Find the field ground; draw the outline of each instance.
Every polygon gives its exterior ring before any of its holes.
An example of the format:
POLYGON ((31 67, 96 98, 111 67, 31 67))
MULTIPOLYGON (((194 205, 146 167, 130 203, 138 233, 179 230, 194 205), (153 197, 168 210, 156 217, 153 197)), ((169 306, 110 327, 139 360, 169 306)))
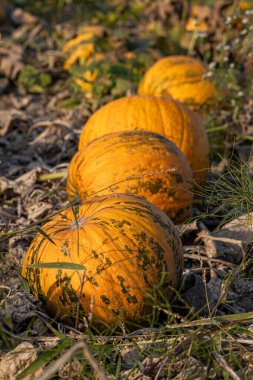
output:
POLYGON ((253 379, 253 344, 252 199, 253 80, 252 2, 210 1, 198 11, 197 26, 206 21, 206 30, 187 31, 186 25, 194 2, 157 0, 129 1, 112 0, 79 2, 71 1, 14 1, 1 11, 5 2, 0 0, 0 146, 0 370, 4 379, 38 378, 101 379, 253 379), (219 90, 219 101, 215 109, 202 111, 211 146, 211 162, 209 176, 205 189, 196 189, 193 218, 189 222, 178 226, 184 246, 185 266, 182 285, 171 302, 165 300, 154 305, 153 312, 146 324, 132 329, 122 326, 114 331, 106 326, 102 331, 74 329, 51 319, 44 305, 30 294, 21 276, 22 259, 32 239, 45 220, 68 205, 65 187, 66 171, 69 161, 76 151, 78 140, 83 124, 95 110, 112 99, 136 93, 138 82, 148 67, 162 55, 186 54, 198 57, 208 65, 210 74, 219 90), (81 65, 66 67, 67 54, 63 50, 64 43, 76 35, 83 24, 103 26, 103 33, 95 40, 95 57, 88 68, 81 65), (77 81, 86 75, 86 81, 77 81))

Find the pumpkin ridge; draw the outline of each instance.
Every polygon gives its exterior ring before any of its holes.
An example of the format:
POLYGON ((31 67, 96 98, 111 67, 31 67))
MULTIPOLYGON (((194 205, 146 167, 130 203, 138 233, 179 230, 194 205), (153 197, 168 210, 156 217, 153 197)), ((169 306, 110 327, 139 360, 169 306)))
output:
POLYGON ((162 133, 165 137, 166 134, 165 131, 166 133, 165 128, 166 122, 163 121, 165 121, 162 110, 161 110, 157 101, 156 100, 157 111, 159 112, 162 122, 161 124, 162 128, 162 133))

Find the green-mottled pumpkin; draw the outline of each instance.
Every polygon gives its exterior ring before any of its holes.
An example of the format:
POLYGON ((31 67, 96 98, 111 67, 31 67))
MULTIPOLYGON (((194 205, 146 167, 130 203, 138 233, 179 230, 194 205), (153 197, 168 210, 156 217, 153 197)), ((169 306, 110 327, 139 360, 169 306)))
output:
POLYGON ((160 59, 152 66, 149 69, 144 76, 139 85, 138 92, 139 95, 149 95, 166 97, 171 97, 185 103, 192 109, 197 109, 204 104, 213 104, 217 102, 218 94, 213 84, 209 79, 204 77, 207 72, 207 69, 201 61, 195 58, 187 56, 169 56, 160 59))
POLYGON ((84 126, 80 137, 79 146, 79 150, 86 146, 91 141, 106 134, 115 132, 144 130, 161 134, 176 144, 176 145, 184 154, 188 160, 191 168, 193 172, 194 180, 200 184, 204 182, 207 174, 209 163, 209 144, 207 134, 200 118, 184 105, 172 99, 163 99, 150 96, 130 96, 112 101, 101 108, 92 115, 84 126))
POLYGON ((101 195, 113 192, 131 194, 143 197, 166 212, 174 222, 183 222, 190 216, 192 205, 192 172, 186 158, 176 145, 162 135, 146 131, 131 131, 107 134, 93 141, 74 155, 69 167, 67 182, 67 192, 71 201, 77 193, 83 201, 89 196, 96 194, 101 195))
POLYGON ((38 235, 33 241, 24 257, 22 275, 28 282, 32 291, 36 297, 42 296, 54 316, 61 320, 75 318, 78 301, 80 300, 79 320, 92 314, 94 323, 101 322, 108 324, 114 324, 120 321, 139 321, 144 307, 147 303, 147 294, 154 292, 161 292, 161 288, 157 290, 163 278, 162 292, 169 297, 172 293, 172 289, 178 285, 181 275, 183 264, 183 257, 181 241, 173 224, 167 215, 144 199, 129 195, 116 194, 108 196, 98 197, 82 204, 74 211, 70 209, 63 211, 42 227, 43 233, 38 235), (30 267, 54 262, 79 264, 85 267, 85 271, 79 271, 63 268, 30 267))

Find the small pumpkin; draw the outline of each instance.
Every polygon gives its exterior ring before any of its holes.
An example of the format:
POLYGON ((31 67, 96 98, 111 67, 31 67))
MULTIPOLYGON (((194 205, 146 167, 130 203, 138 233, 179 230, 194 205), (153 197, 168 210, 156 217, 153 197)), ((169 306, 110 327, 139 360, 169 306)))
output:
POLYGON ((195 19, 197 18, 191 17, 190 16, 187 20, 185 27, 185 30, 189 32, 193 32, 204 33, 208 32, 209 26, 208 28, 208 24, 204 21, 198 22, 199 21, 195 19))
POLYGON ((113 192, 131 194, 143 197, 163 210, 176 222, 182 222, 191 215, 192 199, 192 172, 186 158, 176 145, 161 135, 146 131, 132 131, 108 134, 94 140, 84 148, 75 154, 69 167, 67 182, 67 192, 71 201, 77 193, 83 201, 93 194, 103 195, 113 192))
POLYGON ((79 145, 79 149, 81 149, 94 139, 109 133, 115 132, 126 131, 145 130, 161 134, 176 144, 176 145, 184 154, 188 160, 192 170, 195 181, 202 184, 207 174, 207 169, 209 165, 209 145, 207 135, 204 127, 200 118, 191 111, 184 105, 172 99, 164 99, 147 96, 130 96, 115 100, 107 104, 101 108, 92 115, 84 126, 80 138, 79 145))
POLYGON ((196 109, 205 104, 213 104, 217 99, 217 92, 211 81, 203 77, 208 71, 202 62, 195 58, 184 56, 168 56, 160 59, 148 70, 139 84, 138 93, 140 95, 147 95, 160 96, 164 97, 168 96, 185 103, 190 109, 196 109))
POLYGON ((212 15, 212 11, 210 7, 209 6, 193 4, 190 6, 190 10, 189 17, 186 21, 185 28, 186 31, 191 32, 205 33, 209 31, 210 31, 210 20, 212 15))
POLYGON ((252 0, 242 0, 244 1, 239 1, 239 7, 241 10, 245 11, 249 10, 253 8, 253 4, 252 0))
POLYGON ((79 317, 82 322, 84 317, 93 316, 93 323, 103 323, 111 325, 121 321, 138 321, 141 317, 144 306, 147 306, 147 294, 154 292, 158 296, 161 291, 168 297, 172 294, 172 289, 178 285, 181 276, 183 265, 183 255, 181 242, 177 232, 169 217, 159 209, 143 199, 133 196, 116 194, 118 195, 98 197, 80 205, 77 210, 68 209, 60 213, 42 227, 43 233, 38 235, 33 241, 24 257, 22 275, 28 282, 32 291, 36 297, 42 296, 48 307, 56 318, 70 322, 76 317, 78 301, 80 304, 80 310, 79 317), (69 269, 69 263, 86 267, 81 271, 69 269), (157 285, 162 282, 164 278, 163 288, 157 285))

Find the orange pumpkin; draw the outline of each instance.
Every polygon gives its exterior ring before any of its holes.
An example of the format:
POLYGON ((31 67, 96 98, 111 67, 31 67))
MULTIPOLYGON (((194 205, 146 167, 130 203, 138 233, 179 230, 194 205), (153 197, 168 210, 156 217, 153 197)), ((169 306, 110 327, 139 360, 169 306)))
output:
POLYGON ((96 138, 112 132, 144 130, 155 132, 163 135, 176 144, 177 147, 184 153, 190 164, 193 174, 195 180, 202 184, 206 176, 209 163, 209 145, 206 132, 200 118, 191 111, 184 105, 172 99, 164 99, 146 96, 131 96, 118 99, 109 103, 94 113, 86 123, 81 134, 79 144, 79 150, 96 138))
POLYGON ((239 1, 239 8, 244 11, 248 10, 253 8, 253 4, 252 0, 246 0, 242 1, 239 1))
POLYGON ((212 82, 203 76, 207 73, 206 67, 198 59, 186 56, 169 56, 159 60, 148 70, 139 84, 138 93, 140 95, 150 95, 162 97, 171 97, 187 104, 191 109, 195 109, 204 104, 213 104, 217 98, 217 92, 212 82))
POLYGON ((131 194, 143 197, 166 212, 175 222, 181 222, 191 215, 192 199, 192 172, 186 158, 175 144, 159 134, 146 131, 131 131, 108 134, 94 140, 74 156, 69 167, 67 182, 67 192, 71 201, 77 193, 84 201, 89 195, 96 194, 101 195, 113 192, 131 194))
POLYGON ((186 21, 185 28, 186 31, 193 32, 205 33, 209 31, 210 30, 210 26, 209 24, 212 13, 211 7, 203 5, 192 4, 190 8, 190 12, 189 17, 186 21))
POLYGON ((78 302, 80 302, 80 310, 79 317, 82 322, 83 317, 93 316, 93 323, 102 322, 106 324, 114 324, 120 321, 138 321, 141 317, 143 309, 147 304, 147 296, 153 292, 158 296, 161 291, 168 297, 172 294, 171 288, 178 286, 183 266, 183 257, 181 241, 173 224, 164 212, 143 199, 134 196, 117 194, 112 196, 97 197, 80 205, 78 209, 74 211, 70 209, 63 211, 42 227, 44 235, 40 234, 34 239, 24 258, 22 273, 36 297, 42 296, 53 314, 59 319, 71 321, 76 315, 78 302), (70 269, 70 265, 81 266, 81 270, 70 269), (163 287, 160 286, 163 278, 163 287))

